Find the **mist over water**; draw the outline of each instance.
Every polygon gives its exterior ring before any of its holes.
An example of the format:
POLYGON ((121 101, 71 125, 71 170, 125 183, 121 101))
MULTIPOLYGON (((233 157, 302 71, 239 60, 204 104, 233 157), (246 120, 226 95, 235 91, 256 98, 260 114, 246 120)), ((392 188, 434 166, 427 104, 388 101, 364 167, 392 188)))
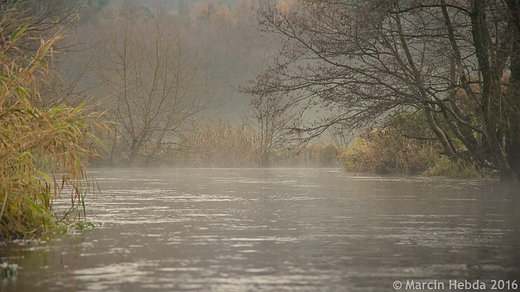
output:
POLYGON ((39 242, 20 241, 0 246, 1 260, 16 263, 22 267, 17 277, 2 279, 1 291, 395 291, 392 285, 395 280, 434 281, 446 283, 445 292, 450 280, 485 282, 489 290, 491 280, 520 280, 520 224, 518 186, 501 185, 492 181, 453 180, 438 178, 383 176, 346 173, 333 169, 101 169, 91 170, 103 193, 87 197, 87 219, 98 226, 92 230, 75 234, 46 236, 39 242))

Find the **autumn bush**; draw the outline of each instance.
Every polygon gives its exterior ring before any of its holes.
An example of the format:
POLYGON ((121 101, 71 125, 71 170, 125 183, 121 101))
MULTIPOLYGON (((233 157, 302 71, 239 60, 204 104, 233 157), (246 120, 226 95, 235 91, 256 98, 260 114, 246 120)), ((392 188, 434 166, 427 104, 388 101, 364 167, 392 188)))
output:
POLYGON ((432 176, 465 177, 482 177, 485 172, 470 161, 460 158, 449 157, 441 153, 442 148, 427 125, 425 118, 420 111, 396 113, 386 118, 383 128, 368 128, 355 139, 353 143, 342 152, 339 159, 344 163, 346 171, 385 173, 394 173, 417 174, 432 176))
POLYGON ((350 171, 385 173, 396 172, 410 174, 417 174, 434 165, 436 159, 438 154, 438 147, 433 143, 427 143, 413 140, 397 135, 393 129, 386 128, 382 129, 372 129, 362 137, 357 138, 352 146, 347 148, 341 153, 340 158, 345 164, 345 170, 350 171))
MULTIPOLYGON (((217 117, 213 119, 206 119, 195 125, 193 129, 185 133, 177 142, 164 149, 150 166, 200 167, 262 167, 262 154, 260 136, 254 129, 244 124, 233 126, 228 119, 217 117)), ((338 159, 339 149, 332 145, 327 146, 315 144, 302 149, 298 148, 280 148, 268 150, 269 167, 339 167, 338 159)))

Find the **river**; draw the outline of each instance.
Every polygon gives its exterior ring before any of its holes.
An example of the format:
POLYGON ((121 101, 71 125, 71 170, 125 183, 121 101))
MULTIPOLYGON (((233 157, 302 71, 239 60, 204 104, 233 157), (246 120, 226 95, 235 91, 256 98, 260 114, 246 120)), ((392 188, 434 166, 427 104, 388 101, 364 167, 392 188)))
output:
POLYGON ((420 284, 423 291, 464 291, 459 287, 470 285, 490 291, 508 291, 520 285, 520 190, 518 186, 502 185, 495 181, 463 180, 401 176, 383 176, 348 173, 332 169, 95 169, 91 171, 102 192, 86 196, 87 219, 97 226, 91 230, 61 235, 49 234, 36 241, 17 241, 0 245, 0 261, 19 264, 20 268, 17 276, 1 278, 0 291, 351 291, 389 291, 417 289, 420 284))

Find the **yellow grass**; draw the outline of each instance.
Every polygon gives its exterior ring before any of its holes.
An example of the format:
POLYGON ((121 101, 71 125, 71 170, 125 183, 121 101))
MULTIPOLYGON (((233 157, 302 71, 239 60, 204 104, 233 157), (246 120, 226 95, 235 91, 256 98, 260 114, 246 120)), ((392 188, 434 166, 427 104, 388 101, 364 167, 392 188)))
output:
POLYGON ((48 63, 53 45, 62 37, 56 36, 46 41, 42 40, 39 49, 34 53, 24 50, 23 45, 27 32, 31 30, 21 17, 15 6, 4 11, 0 23, 0 33, 4 44, 0 48, 0 205, 0 238, 24 237, 38 232, 58 230, 60 226, 67 226, 74 219, 70 214, 78 214, 83 203, 87 184, 87 177, 82 163, 84 159, 96 157, 92 146, 101 142, 89 133, 89 124, 95 124, 95 115, 86 115, 86 109, 84 105, 72 108, 63 105, 50 108, 39 108, 34 105, 39 98, 38 87, 49 71, 48 63), (69 190, 71 197, 71 208, 64 214, 58 214, 53 211, 53 202, 63 190, 69 190))

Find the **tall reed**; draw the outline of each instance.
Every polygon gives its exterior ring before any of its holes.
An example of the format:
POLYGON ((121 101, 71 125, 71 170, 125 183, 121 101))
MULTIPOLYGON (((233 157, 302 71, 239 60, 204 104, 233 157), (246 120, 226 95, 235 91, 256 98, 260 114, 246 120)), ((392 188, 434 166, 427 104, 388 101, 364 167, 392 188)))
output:
POLYGON ((60 226, 68 226, 81 212, 85 213, 84 204, 88 181, 83 162, 86 158, 95 158, 96 154, 93 146, 101 142, 89 132, 89 127, 96 124, 97 115, 88 114, 85 104, 72 108, 65 105, 60 105, 49 108, 39 108, 35 105, 39 98, 39 87, 49 72, 53 46, 62 37, 57 35, 47 40, 42 40, 39 48, 35 53, 25 49, 24 43, 29 32, 35 28, 29 26, 29 21, 21 17, 21 13, 16 5, 1 11, 0 36, 2 43, 0 47, 0 232, 0 238, 24 237, 38 232, 58 230, 60 226), (61 192, 68 191, 71 196, 70 208, 60 215, 53 210, 53 203, 61 192))
MULTIPOLYGON (((228 120, 220 117, 203 121, 192 131, 188 132, 180 142, 177 150, 178 156, 170 157, 177 166, 202 167, 260 167, 267 159, 269 167, 333 167, 339 165, 337 158, 340 150, 332 145, 311 145, 304 149, 296 148, 284 148, 272 149, 266 153, 261 148, 261 135, 246 125, 233 126, 228 120), (263 157, 263 153, 268 157, 263 157)), ((163 161, 169 160, 165 156, 163 161)))
POLYGON ((181 166, 202 167, 252 167, 257 166, 259 162, 258 135, 246 126, 240 125, 235 127, 231 125, 229 121, 221 117, 211 120, 206 120, 196 127, 196 129, 187 133, 180 142, 180 154, 176 160, 181 166))

